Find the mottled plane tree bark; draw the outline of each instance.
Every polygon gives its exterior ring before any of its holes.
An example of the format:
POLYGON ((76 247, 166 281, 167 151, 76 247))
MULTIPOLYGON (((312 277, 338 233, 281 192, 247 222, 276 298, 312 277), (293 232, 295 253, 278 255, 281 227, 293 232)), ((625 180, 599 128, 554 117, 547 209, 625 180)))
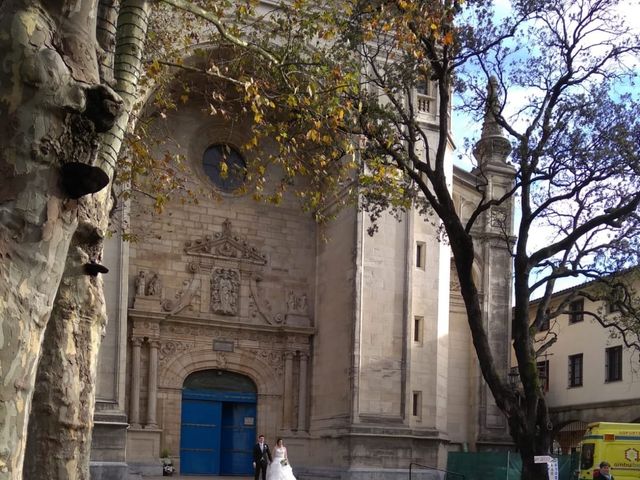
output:
POLYGON ((0 194, 0 379, 0 478, 21 478, 28 419, 38 359, 44 334, 64 269, 70 243, 79 219, 79 199, 106 186, 106 173, 93 165, 96 159, 100 132, 110 129, 121 102, 108 85, 101 83, 96 52, 96 1, 76 2, 62 0, 53 2, 7 0, 0 5, 0 131, 0 176, 2 183, 0 194))
MULTIPOLYGON (((106 268, 101 265, 103 243, 108 227, 111 203, 110 188, 80 200, 78 227, 73 235, 61 284, 58 290, 52 315, 46 329, 29 423, 24 479, 41 479, 45 471, 51 479, 89 479, 90 454, 96 389, 96 375, 99 350, 107 319, 101 273, 106 273, 106 268)), ((112 128, 101 135, 96 161, 107 174, 112 182, 117 160, 137 97, 137 86, 142 68, 143 54, 151 2, 132 0, 124 0, 118 9, 112 0, 101 0, 97 26, 101 63, 100 73, 103 81, 111 84, 123 101, 123 107, 112 128)))

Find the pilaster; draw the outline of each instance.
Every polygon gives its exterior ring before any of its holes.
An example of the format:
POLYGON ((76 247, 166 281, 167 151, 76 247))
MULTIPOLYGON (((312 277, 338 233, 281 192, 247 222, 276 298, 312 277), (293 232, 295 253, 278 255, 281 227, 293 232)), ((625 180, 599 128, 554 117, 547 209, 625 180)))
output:
POLYGON ((145 428, 154 429, 158 427, 156 419, 157 394, 158 376, 158 349, 160 345, 160 341, 152 338, 149 342, 149 363, 147 409, 147 422, 145 428))
POLYGON ((290 430, 292 426, 293 404, 293 358, 294 354, 291 352, 286 352, 284 355, 284 381, 283 404, 283 429, 290 430))
POLYGON ((308 354, 304 353, 300 353, 300 364, 299 387, 298 423, 298 432, 306 431, 307 407, 307 382, 308 360, 308 354))
POLYGON ((141 350, 142 338, 135 337, 131 339, 132 352, 131 369, 131 387, 129 413, 129 421, 131 428, 140 428, 140 415, 139 411, 140 395, 140 368, 141 350))

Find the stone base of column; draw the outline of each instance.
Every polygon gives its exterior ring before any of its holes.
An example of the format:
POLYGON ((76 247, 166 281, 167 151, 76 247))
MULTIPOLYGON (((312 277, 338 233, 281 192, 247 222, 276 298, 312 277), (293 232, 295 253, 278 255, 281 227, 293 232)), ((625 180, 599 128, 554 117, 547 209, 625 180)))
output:
MULTIPOLYGON (((126 415, 121 411, 117 410, 101 411, 96 412, 94 416, 94 427, 93 431, 90 468, 90 478, 98 480, 128 480, 128 467, 126 461, 126 444, 128 423, 126 415)), ((104 408, 104 404, 97 403, 97 409, 104 408)))
POLYGON ((151 472, 147 469, 145 474, 162 475, 162 465, 160 460, 161 430, 154 430, 146 427, 143 429, 134 430, 130 429, 127 433, 126 451, 127 453, 127 463, 130 465, 145 465, 148 467, 153 467, 158 471, 151 472))

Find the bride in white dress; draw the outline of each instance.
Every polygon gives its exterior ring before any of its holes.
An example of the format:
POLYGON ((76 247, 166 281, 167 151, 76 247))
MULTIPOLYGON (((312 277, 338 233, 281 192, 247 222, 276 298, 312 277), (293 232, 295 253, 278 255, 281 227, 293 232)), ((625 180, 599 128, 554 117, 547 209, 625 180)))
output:
POLYGON ((284 441, 280 437, 277 442, 274 452, 274 458, 267 471, 267 480, 296 480, 293 474, 291 466, 288 461, 287 450, 284 446, 284 441))

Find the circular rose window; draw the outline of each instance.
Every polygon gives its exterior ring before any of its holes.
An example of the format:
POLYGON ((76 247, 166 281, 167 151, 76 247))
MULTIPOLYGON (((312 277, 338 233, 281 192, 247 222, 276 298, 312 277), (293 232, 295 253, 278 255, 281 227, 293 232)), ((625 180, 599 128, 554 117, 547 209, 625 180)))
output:
POLYGON ((217 144, 208 147, 205 151, 203 157, 203 168, 206 174, 217 188, 225 192, 232 193, 242 186, 246 177, 246 164, 240 153, 233 147, 227 144, 217 144))

